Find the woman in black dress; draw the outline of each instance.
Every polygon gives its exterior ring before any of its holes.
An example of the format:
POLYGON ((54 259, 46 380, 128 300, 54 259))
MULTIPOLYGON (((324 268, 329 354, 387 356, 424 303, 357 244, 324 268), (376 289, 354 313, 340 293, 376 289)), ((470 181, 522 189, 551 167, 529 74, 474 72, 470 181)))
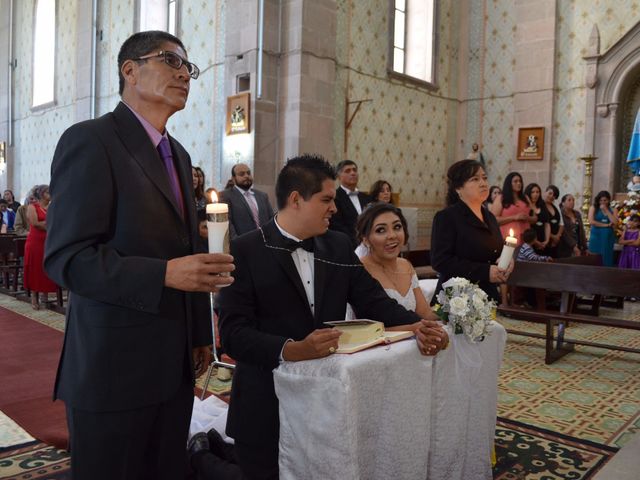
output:
POLYGON ((542 197, 542 191, 539 185, 535 183, 530 183, 525 189, 525 198, 527 198, 531 206, 531 228, 536 231, 536 239, 531 245, 538 253, 542 253, 545 249, 549 242, 550 236, 550 231, 549 218, 545 203, 542 197))
POLYGON ((496 218, 483 204, 490 192, 486 174, 480 162, 472 160, 462 160, 452 165, 447 172, 448 191, 447 196, 447 207, 435 215, 432 228, 431 251, 432 266, 440 274, 434 298, 442 288, 442 284, 453 277, 463 277, 480 286, 493 300, 500 301, 497 285, 505 282, 513 267, 512 263, 507 270, 501 269, 495 264, 501 253, 503 245, 503 239, 496 218))
POLYGON ((544 254, 552 257, 553 258, 558 258, 558 246, 564 230, 564 221, 559 209, 555 206, 554 202, 559 198, 559 189, 554 185, 549 185, 545 191, 544 199, 545 201, 545 209, 548 215, 550 230, 549 242, 544 250, 544 254))

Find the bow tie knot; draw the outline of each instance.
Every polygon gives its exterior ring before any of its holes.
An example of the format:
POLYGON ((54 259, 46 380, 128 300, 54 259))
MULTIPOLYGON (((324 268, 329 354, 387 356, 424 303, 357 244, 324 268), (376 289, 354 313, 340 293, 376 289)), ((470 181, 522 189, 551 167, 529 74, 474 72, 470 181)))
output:
POLYGON ((349 191, 348 194, 348 196, 356 196, 358 195, 358 191, 349 191))
POLYGON ((307 251, 312 253, 314 251, 313 246, 313 238, 309 238, 302 241, 296 241, 292 239, 284 237, 283 242, 284 240, 284 247, 292 251, 294 251, 299 248, 301 248, 307 251))

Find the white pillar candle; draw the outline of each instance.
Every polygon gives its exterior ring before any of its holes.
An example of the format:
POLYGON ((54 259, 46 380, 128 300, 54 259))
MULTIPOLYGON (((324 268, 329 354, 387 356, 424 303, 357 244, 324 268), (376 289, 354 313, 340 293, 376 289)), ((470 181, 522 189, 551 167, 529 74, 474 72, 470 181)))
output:
POLYGON ((512 260, 514 251, 517 245, 517 239, 513 235, 513 231, 514 230, 510 229, 509 235, 506 239, 498 262, 498 267, 503 270, 508 268, 511 260, 512 260))
POLYGON ((229 249, 229 243, 228 232, 229 228, 228 213, 228 205, 224 203, 211 203, 206 206, 208 238, 209 253, 228 253, 229 249))

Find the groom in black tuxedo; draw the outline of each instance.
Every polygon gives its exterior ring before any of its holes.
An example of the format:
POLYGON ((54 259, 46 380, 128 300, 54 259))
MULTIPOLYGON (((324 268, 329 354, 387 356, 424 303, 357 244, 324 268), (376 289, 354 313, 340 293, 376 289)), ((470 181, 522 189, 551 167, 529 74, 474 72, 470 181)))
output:
POLYGON ((319 358, 332 354, 337 349, 339 332, 324 327, 323 322, 344 319, 347 303, 351 304, 358 317, 381 320, 388 327, 415 331, 418 347, 423 354, 436 354, 447 342, 446 333, 434 322, 423 320, 413 312, 406 310, 388 297, 378 282, 367 273, 354 253, 349 238, 340 232, 328 231, 329 221, 335 211, 335 171, 322 157, 304 155, 289 160, 279 175, 276 186, 276 194, 279 210, 278 215, 260 229, 243 235, 232 242, 231 249, 236 264, 235 281, 230 287, 223 289, 219 296, 221 340, 228 354, 238 362, 234 377, 226 433, 234 438, 237 458, 245 476, 250 479, 278 479, 279 403, 275 395, 272 371, 282 360, 297 361, 319 358))

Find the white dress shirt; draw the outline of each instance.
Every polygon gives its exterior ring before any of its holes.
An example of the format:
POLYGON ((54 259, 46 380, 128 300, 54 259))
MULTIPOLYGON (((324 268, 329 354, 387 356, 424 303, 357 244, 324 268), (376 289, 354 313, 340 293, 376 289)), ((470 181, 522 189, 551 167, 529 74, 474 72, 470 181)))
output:
MULTIPOLYGON (((297 271, 299 275, 306 293, 311 312, 315 313, 314 302, 314 253, 306 251, 302 248, 298 248, 291 253, 297 271)), ((298 242, 302 241, 284 230, 278 223, 276 217, 275 221, 275 225, 283 236, 298 242)))

